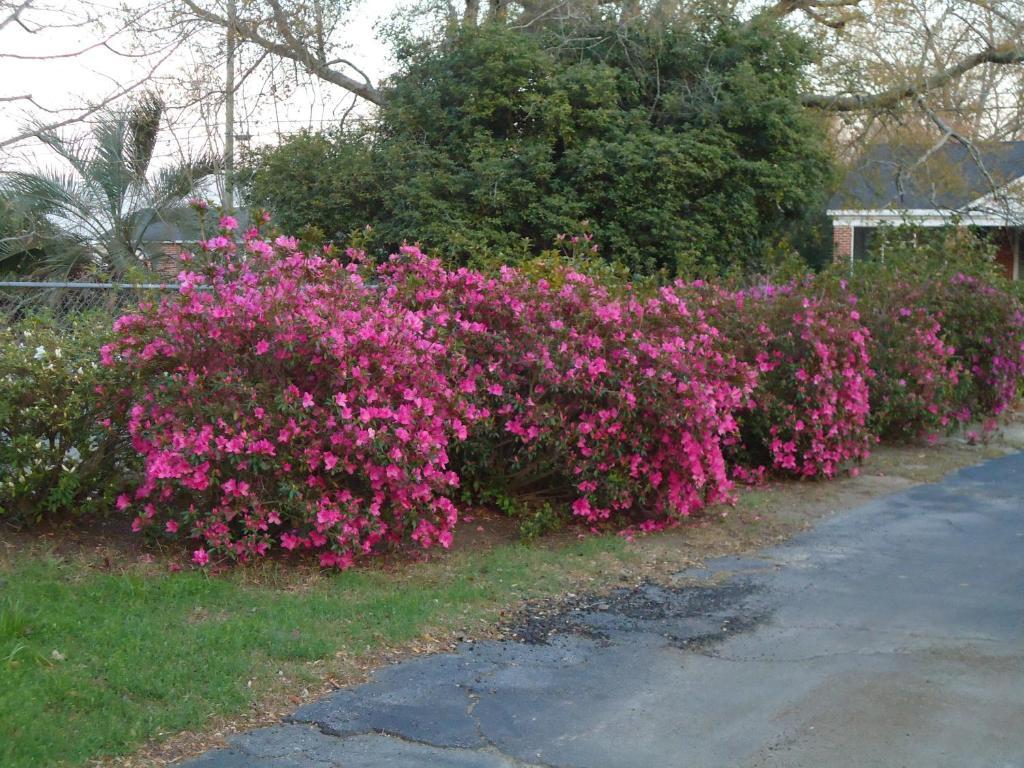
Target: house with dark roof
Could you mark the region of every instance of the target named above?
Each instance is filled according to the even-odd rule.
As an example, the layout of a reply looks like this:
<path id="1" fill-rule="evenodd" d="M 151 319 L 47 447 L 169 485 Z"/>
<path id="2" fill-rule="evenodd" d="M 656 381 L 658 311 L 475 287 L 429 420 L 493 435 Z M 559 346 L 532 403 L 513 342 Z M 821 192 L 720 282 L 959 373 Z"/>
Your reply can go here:
<path id="1" fill-rule="evenodd" d="M 141 214 L 133 232 L 133 237 L 146 257 L 151 267 L 162 274 L 173 275 L 180 270 L 180 261 L 176 258 L 185 252 L 194 250 L 205 235 L 201 232 L 198 214 L 188 206 L 162 212 L 160 216 Z M 206 237 L 216 234 L 217 220 L 215 215 L 211 214 L 206 224 Z M 235 216 L 242 230 L 247 229 L 250 221 L 247 212 L 239 211 Z"/>
<path id="2" fill-rule="evenodd" d="M 921 147 L 880 145 L 871 150 L 848 172 L 839 189 L 828 202 L 827 213 L 833 224 L 834 258 L 838 261 L 862 259 L 867 254 L 873 233 L 880 227 L 906 224 L 925 227 L 970 226 L 990 230 L 998 249 L 997 259 L 1009 278 L 1021 278 L 1021 252 L 1024 244 L 1024 141 L 990 143 L 969 147 L 952 139 L 937 147 Z"/>

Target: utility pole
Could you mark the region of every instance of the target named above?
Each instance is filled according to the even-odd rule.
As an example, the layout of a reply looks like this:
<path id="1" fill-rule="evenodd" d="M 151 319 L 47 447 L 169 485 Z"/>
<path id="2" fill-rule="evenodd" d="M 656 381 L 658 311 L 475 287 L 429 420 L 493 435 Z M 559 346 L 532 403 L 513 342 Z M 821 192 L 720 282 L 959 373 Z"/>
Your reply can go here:
<path id="1" fill-rule="evenodd" d="M 228 22 L 226 52 L 227 57 L 226 68 L 225 121 L 225 179 L 224 210 L 229 213 L 234 211 L 234 136 L 235 54 L 236 43 L 235 38 L 236 0 L 228 0 L 227 16 Z"/>

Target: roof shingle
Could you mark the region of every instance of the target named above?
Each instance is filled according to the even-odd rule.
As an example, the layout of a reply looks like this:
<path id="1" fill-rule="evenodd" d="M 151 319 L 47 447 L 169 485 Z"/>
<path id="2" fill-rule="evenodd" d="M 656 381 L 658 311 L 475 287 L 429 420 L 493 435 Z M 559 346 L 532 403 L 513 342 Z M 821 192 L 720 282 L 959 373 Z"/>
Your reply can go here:
<path id="1" fill-rule="evenodd" d="M 992 184 L 1001 187 L 1024 175 L 1024 141 L 1001 142 L 976 145 L 976 154 L 959 142 L 951 139 L 921 162 L 929 147 L 878 145 L 872 149 L 848 172 L 839 189 L 829 201 L 828 208 L 852 210 L 915 209 L 961 210 L 972 202 L 993 191 Z"/>

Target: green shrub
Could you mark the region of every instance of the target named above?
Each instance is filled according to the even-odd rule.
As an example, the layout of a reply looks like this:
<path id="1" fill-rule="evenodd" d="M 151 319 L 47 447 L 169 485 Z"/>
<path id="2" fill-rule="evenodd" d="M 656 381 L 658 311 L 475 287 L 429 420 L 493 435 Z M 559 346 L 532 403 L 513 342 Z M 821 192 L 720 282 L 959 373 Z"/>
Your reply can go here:
<path id="1" fill-rule="evenodd" d="M 880 227 L 873 234 L 866 260 L 854 262 L 852 276 L 878 283 L 894 276 L 914 283 L 923 280 L 950 278 L 958 274 L 970 275 L 999 286 L 1006 281 L 995 259 L 997 249 L 988 230 L 951 225 L 947 227 L 930 228 L 908 225 Z M 835 265 L 844 272 L 850 272 L 850 265 Z"/>
<path id="2" fill-rule="evenodd" d="M 921 431 L 936 432 L 949 423 L 949 415 L 962 422 L 1000 415 L 1016 401 L 1024 368 L 1024 312 L 1018 286 L 1006 279 L 994 258 L 996 249 L 987 231 L 955 226 L 933 229 L 904 226 L 877 230 L 867 261 L 832 267 L 833 278 L 849 281 L 850 290 L 860 298 L 866 321 L 875 339 L 871 359 L 883 382 L 875 385 L 872 407 L 877 427 L 884 437 Z M 938 324 L 938 338 L 946 344 L 952 359 L 942 364 L 942 354 L 928 327 Z M 897 394 L 890 385 L 903 379 L 911 384 L 906 390 Z M 918 339 L 910 338 L 911 325 Z M 929 405 L 927 416 L 920 408 Z M 906 369 L 920 363 L 915 371 Z"/>
<path id="3" fill-rule="evenodd" d="M 342 240 L 351 232 L 371 222 L 369 212 L 379 206 L 377 163 L 371 143 L 363 134 L 333 130 L 322 133 L 303 131 L 292 136 L 279 146 L 261 148 L 247 154 L 240 176 L 255 203 L 272 203 L 277 225 L 290 234 L 304 234 L 303 230 L 313 227 L 320 231 L 322 239 Z"/>
<path id="4" fill-rule="evenodd" d="M 956 393 L 959 420 L 982 419 L 1000 415 L 1015 403 L 1020 394 L 1020 383 L 1024 378 L 1024 308 L 1016 296 L 1003 285 L 993 284 L 973 275 L 960 273 L 950 278 L 930 281 L 927 285 L 926 303 L 941 323 L 945 339 L 952 347 L 964 373 L 960 378 Z"/>
<path id="5" fill-rule="evenodd" d="M 99 422 L 107 399 L 95 391 L 109 375 L 99 364 L 98 350 L 110 333 L 110 315 L 98 314 L 58 320 L 47 314 L 34 314 L 11 325 L 0 327 L 0 520 L 16 524 L 34 523 L 46 518 L 80 514 L 105 509 L 115 497 L 125 473 L 118 439 L 110 435 Z"/>
<path id="6" fill-rule="evenodd" d="M 480 254 L 495 254 L 503 263 L 517 265 L 558 244 L 557 237 L 588 218 L 601 254 L 637 275 L 715 273 L 732 266 L 760 269 L 765 255 L 806 227 L 807 210 L 819 207 L 833 173 L 822 123 L 799 105 L 803 67 L 814 54 L 807 40 L 778 23 L 747 24 L 714 11 L 694 11 L 685 24 L 622 26 L 598 17 L 582 22 L 569 43 L 544 33 L 491 26 L 461 30 L 442 42 L 400 49 L 398 71 L 385 86 L 387 100 L 364 131 L 298 135 L 252 157 L 246 183 L 249 201 L 275 211 L 290 232 L 314 224 L 330 237 L 372 224 L 371 248 L 382 255 L 415 240 L 450 263 L 481 267 Z"/>

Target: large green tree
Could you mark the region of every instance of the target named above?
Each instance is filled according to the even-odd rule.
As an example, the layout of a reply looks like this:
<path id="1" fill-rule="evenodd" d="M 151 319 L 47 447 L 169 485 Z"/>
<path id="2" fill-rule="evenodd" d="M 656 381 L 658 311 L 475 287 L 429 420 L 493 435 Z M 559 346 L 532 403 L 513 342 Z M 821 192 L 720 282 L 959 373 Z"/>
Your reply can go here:
<path id="1" fill-rule="evenodd" d="M 824 193 L 832 170 L 821 123 L 800 104 L 801 73 L 813 53 L 803 38 L 768 17 L 749 22 L 711 11 L 674 21 L 616 27 L 596 16 L 570 36 L 520 30 L 497 24 L 462 27 L 438 45 L 411 45 L 400 50 L 401 68 L 381 92 L 385 97 L 373 127 L 363 135 L 302 135 L 256 157 L 249 190 L 251 201 L 277 211 L 286 226 L 316 225 L 333 237 L 368 223 L 382 248 L 415 239 L 456 263 L 486 258 L 510 261 L 551 246 L 559 233 L 571 232 L 587 219 L 604 254 L 643 274 L 662 269 L 672 273 L 695 265 L 757 267 L 768 252 Z"/>
<path id="2" fill-rule="evenodd" d="M 247 192 L 248 203 L 273 209 L 276 224 L 286 231 L 298 233 L 309 227 L 317 227 L 330 238 L 337 239 L 376 220 L 375 211 L 380 205 L 380 183 L 377 177 L 370 134 L 328 130 L 321 132 L 302 131 L 291 136 L 277 147 L 258 149 L 247 154 L 238 173 L 238 182 Z"/>

